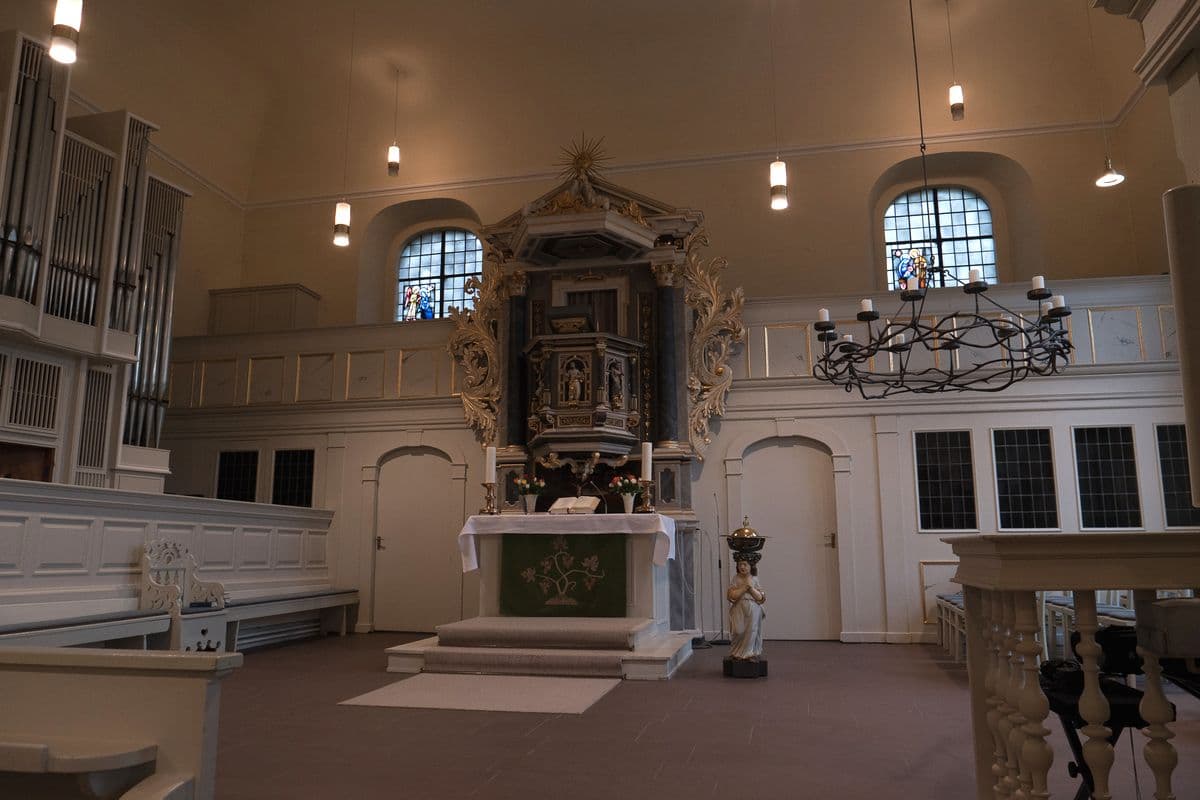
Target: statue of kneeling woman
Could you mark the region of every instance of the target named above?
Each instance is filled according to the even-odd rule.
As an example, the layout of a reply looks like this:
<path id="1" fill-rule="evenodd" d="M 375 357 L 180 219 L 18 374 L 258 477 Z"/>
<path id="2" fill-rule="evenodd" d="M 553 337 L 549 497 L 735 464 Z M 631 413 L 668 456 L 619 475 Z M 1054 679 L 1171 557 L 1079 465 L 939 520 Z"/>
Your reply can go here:
<path id="1" fill-rule="evenodd" d="M 757 578 L 757 568 L 751 560 L 758 561 L 758 553 L 735 553 L 736 574 L 727 591 L 727 598 L 730 603 L 729 618 L 731 637 L 730 658 L 739 661 L 758 661 L 762 653 L 763 636 L 762 623 L 765 616 L 765 594 Z"/>

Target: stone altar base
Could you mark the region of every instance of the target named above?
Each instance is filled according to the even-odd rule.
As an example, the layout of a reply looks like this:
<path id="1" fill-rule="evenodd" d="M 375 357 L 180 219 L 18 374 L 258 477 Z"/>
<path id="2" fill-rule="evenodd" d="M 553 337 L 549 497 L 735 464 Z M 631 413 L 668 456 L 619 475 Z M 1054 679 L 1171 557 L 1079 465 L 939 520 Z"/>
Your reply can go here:
<path id="1" fill-rule="evenodd" d="M 583 677 L 613 677 L 634 680 L 665 680 L 692 655 L 691 642 L 694 631 L 665 632 L 650 618 L 551 618 L 482 616 L 437 627 L 437 636 L 386 649 L 389 672 L 406 673 L 431 672 L 512 675 L 549 675 Z"/>
<path id="2" fill-rule="evenodd" d="M 743 660 L 726 657 L 723 661 L 723 672 L 726 677 L 743 678 L 751 678 L 768 677 L 768 662 L 764 658 L 756 661 Z"/>

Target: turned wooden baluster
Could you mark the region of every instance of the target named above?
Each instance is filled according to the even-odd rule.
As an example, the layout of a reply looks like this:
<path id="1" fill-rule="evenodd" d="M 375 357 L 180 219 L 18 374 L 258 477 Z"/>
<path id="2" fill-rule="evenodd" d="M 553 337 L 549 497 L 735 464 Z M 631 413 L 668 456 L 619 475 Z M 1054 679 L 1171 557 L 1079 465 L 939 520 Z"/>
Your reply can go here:
<path id="1" fill-rule="evenodd" d="M 1008 654 L 1004 650 L 1004 639 L 1003 602 L 998 591 L 983 591 L 984 645 L 988 652 L 988 671 L 984 679 L 984 691 L 988 697 L 988 729 L 991 733 L 992 749 L 991 775 L 992 779 L 992 790 L 998 800 L 1004 799 L 1002 783 L 1008 772 L 1008 754 L 1004 746 L 1008 733 L 1007 728 L 1001 731 L 1000 722 L 1010 713 L 1004 706 L 1004 688 L 1008 679 Z"/>
<path id="2" fill-rule="evenodd" d="M 1167 725 L 1173 718 L 1171 707 L 1164 694 L 1161 676 L 1162 672 L 1157 653 L 1139 646 L 1136 652 L 1142 657 L 1145 676 L 1145 687 L 1139 710 L 1148 725 L 1144 732 L 1148 739 L 1144 749 L 1144 758 L 1154 774 L 1156 788 L 1155 795 L 1156 800 L 1176 800 L 1171 783 L 1172 774 L 1178 762 L 1178 753 L 1170 741 L 1175 735 Z M 1148 612 L 1156 598 L 1156 591 L 1139 591 L 1135 593 L 1135 606 Z"/>
<path id="3" fill-rule="evenodd" d="M 1006 773 L 1002 783 L 1001 798 L 1021 798 L 1020 767 L 1021 746 L 1025 735 L 1022 729 L 1025 720 L 1019 709 L 1019 704 L 1022 656 L 1016 650 L 1018 635 L 1015 627 L 1014 592 L 1000 592 L 1002 598 L 1004 639 L 1003 652 L 1007 652 L 1007 679 L 1003 688 L 1005 704 L 1002 709 L 1007 713 L 998 726 L 1005 735 L 1006 757 Z"/>
<path id="4" fill-rule="evenodd" d="M 1080 641 L 1076 648 L 1084 674 L 1084 687 L 1078 704 L 1080 715 L 1088 723 L 1081 730 L 1087 738 L 1082 748 L 1085 762 L 1092 776 L 1094 788 L 1093 800 L 1112 800 L 1109 788 L 1109 778 L 1115 756 L 1113 747 L 1109 740 L 1112 731 L 1105 725 L 1110 716 L 1110 706 L 1100 687 L 1099 660 L 1102 649 L 1096 641 L 1095 634 L 1098 627 L 1095 591 L 1073 591 L 1076 625 L 1080 635 Z"/>
<path id="5" fill-rule="evenodd" d="M 1014 592 L 1016 628 L 1020 638 L 1016 647 L 1023 657 L 1021 663 L 1022 675 L 1018 708 L 1024 722 L 1021 727 L 1024 734 L 1020 754 L 1022 797 L 1028 800 L 1044 800 L 1050 797 L 1047 786 L 1048 773 L 1053 761 L 1053 751 L 1046 738 L 1051 731 L 1042 724 L 1049 714 L 1049 703 L 1039 684 L 1039 657 L 1042 651 L 1036 636 L 1041 627 L 1037 618 L 1037 605 L 1035 593 L 1031 591 Z"/>

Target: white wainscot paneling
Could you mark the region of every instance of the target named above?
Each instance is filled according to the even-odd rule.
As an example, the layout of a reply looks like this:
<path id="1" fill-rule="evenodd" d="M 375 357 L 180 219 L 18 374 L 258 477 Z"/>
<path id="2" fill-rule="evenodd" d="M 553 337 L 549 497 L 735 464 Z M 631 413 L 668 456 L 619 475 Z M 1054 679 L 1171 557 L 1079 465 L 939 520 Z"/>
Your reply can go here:
<path id="1" fill-rule="evenodd" d="M 274 554 L 274 568 L 300 568 L 303 554 L 303 531 L 295 529 L 279 529 L 276 535 L 276 544 Z"/>
<path id="2" fill-rule="evenodd" d="M 223 406 L 233 405 L 236 397 L 237 359 L 217 359 L 204 362 L 202 366 L 202 378 L 200 404 L 202 407 Z"/>
<path id="3" fill-rule="evenodd" d="M 268 568 L 270 561 L 270 551 L 271 529 L 266 528 L 243 527 L 240 546 L 238 550 L 239 559 L 239 568 Z"/>
<path id="4" fill-rule="evenodd" d="M 1088 310 L 1088 319 L 1095 364 L 1113 363 L 1135 363 L 1143 360 L 1145 352 L 1140 309 L 1136 307 L 1113 307 L 1109 308 L 1092 308 Z"/>
<path id="5" fill-rule="evenodd" d="M 168 398 L 169 405 L 173 408 L 188 408 L 192 407 L 195 376 L 197 365 L 195 361 L 173 362 L 170 367 Z"/>
<path id="6" fill-rule="evenodd" d="M 20 576 L 24 573 L 21 567 L 22 561 L 22 552 L 28 518 L 24 516 L 0 516 L 0 577 L 7 576 Z"/>
<path id="7" fill-rule="evenodd" d="M 201 528 L 200 539 L 200 552 L 198 556 L 201 570 L 233 569 L 235 553 L 235 528 L 231 527 L 205 525 Z"/>
<path id="8" fill-rule="evenodd" d="M 383 398 L 385 365 L 385 353 L 381 351 L 350 352 L 347 376 L 347 398 L 351 400 Z"/>
<path id="9" fill-rule="evenodd" d="M 297 402 L 318 402 L 331 400 L 333 395 L 333 367 L 334 357 L 332 353 L 319 353 L 315 354 L 301 354 L 298 359 Z"/>
<path id="10" fill-rule="evenodd" d="M 84 575 L 88 573 L 88 561 L 93 531 L 91 521 L 84 519 L 52 518 L 43 517 L 39 522 L 34 533 L 35 563 L 33 574 L 37 576 Z"/>
<path id="11" fill-rule="evenodd" d="M 327 535 L 322 531 L 308 530 L 305 539 L 305 566 L 310 568 L 327 566 Z"/>
<path id="12" fill-rule="evenodd" d="M 143 523 L 103 521 L 101 525 L 100 544 L 99 574 L 126 574 L 138 572 L 144 543 L 147 537 L 147 526 Z"/>
<path id="13" fill-rule="evenodd" d="M 1158 306 L 1158 313 L 1161 347 L 1161 357 L 1165 360 L 1178 360 L 1177 322 L 1173 306 Z"/>
<path id="14" fill-rule="evenodd" d="M 284 382 L 285 360 L 281 355 L 270 357 L 255 357 L 250 359 L 247 404 L 276 404 L 284 401 Z"/>
<path id="15" fill-rule="evenodd" d="M 774 324 L 765 326 L 765 347 L 767 377 L 806 377 L 812 375 L 808 324 Z"/>
<path id="16" fill-rule="evenodd" d="M 197 546 L 194 540 L 194 532 L 195 526 L 169 523 L 158 523 L 156 537 L 181 544 L 187 548 L 189 552 L 196 553 L 198 558 Z"/>
<path id="17" fill-rule="evenodd" d="M 417 396 L 432 396 L 437 394 L 439 377 L 439 358 L 445 354 L 445 348 L 436 349 L 412 349 L 403 351 L 401 355 L 400 395 L 404 397 Z"/>

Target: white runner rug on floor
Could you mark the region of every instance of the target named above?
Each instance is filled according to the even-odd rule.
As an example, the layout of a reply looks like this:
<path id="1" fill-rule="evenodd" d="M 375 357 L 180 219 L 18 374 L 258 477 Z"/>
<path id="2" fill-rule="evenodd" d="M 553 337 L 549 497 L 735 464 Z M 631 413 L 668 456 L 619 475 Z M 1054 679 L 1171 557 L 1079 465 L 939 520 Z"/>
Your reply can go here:
<path id="1" fill-rule="evenodd" d="M 620 683 L 620 679 L 420 673 L 411 677 L 339 703 L 345 705 L 568 714 L 581 714 Z"/>

